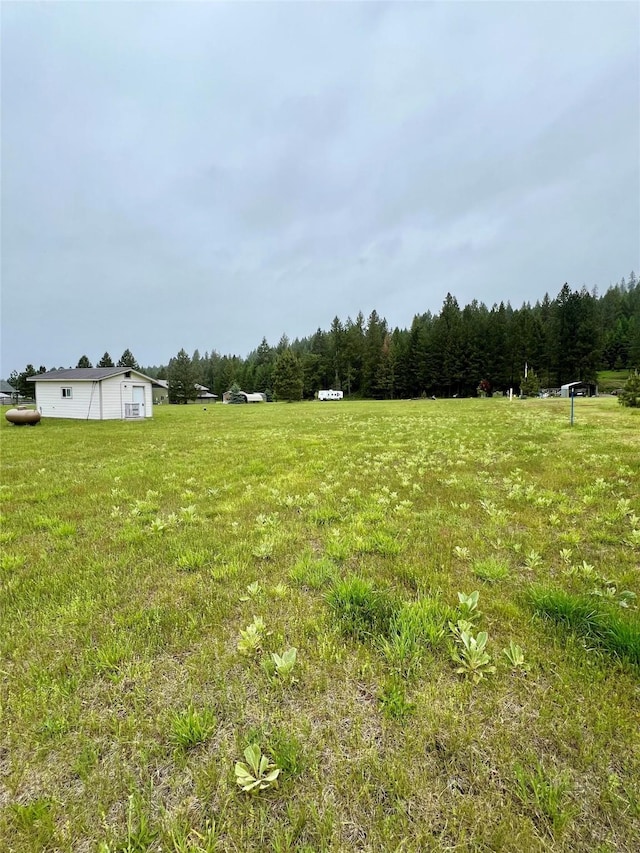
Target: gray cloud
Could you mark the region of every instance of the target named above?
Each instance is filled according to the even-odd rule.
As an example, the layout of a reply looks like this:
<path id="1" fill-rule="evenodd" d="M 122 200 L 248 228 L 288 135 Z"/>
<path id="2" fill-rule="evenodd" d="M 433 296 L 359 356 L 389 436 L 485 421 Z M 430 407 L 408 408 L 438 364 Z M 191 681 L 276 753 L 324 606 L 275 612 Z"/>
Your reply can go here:
<path id="1" fill-rule="evenodd" d="M 274 344 L 284 331 L 293 339 L 341 317 L 376 308 L 393 324 L 408 326 L 414 313 L 439 309 L 447 290 L 466 300 L 519 302 L 557 293 L 563 282 L 604 288 L 639 263 L 640 54 L 637 37 L 640 15 L 637 4 L 450 3 L 446 4 L 4 4 L 2 8 L 2 372 L 37 363 L 72 365 L 83 352 L 96 360 L 107 348 L 115 358 L 128 346 L 142 363 L 166 362 L 181 346 L 247 354 L 265 334 Z"/>

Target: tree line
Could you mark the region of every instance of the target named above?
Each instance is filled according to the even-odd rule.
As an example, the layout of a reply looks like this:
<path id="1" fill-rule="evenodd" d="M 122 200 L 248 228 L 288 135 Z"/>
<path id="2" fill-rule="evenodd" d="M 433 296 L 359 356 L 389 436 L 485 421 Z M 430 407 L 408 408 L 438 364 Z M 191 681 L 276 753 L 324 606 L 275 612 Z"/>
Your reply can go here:
<path id="1" fill-rule="evenodd" d="M 28 382 L 29 378 L 39 374 L 47 372 L 48 368 L 41 364 L 37 371 L 31 362 L 21 373 L 14 369 L 6 381 L 22 396 L 29 397 L 33 395 L 33 383 Z M 100 368 L 107 367 L 129 367 L 133 369 L 141 369 L 131 351 L 127 347 L 116 364 L 107 351 L 95 366 Z M 82 355 L 77 363 L 76 368 L 90 368 L 94 366 L 86 355 Z M 66 369 L 62 367 L 50 368 L 48 370 Z"/>
<path id="2" fill-rule="evenodd" d="M 312 398 L 320 388 L 333 388 L 349 395 L 387 399 L 425 395 L 458 396 L 521 390 L 526 365 L 542 387 L 555 388 L 569 381 L 596 381 L 598 369 L 640 369 L 640 284 L 633 272 L 601 296 L 584 288 L 574 291 L 565 283 L 554 300 L 547 293 L 542 300 L 513 309 L 509 302 L 489 307 L 476 300 L 461 308 L 456 298 L 448 293 L 439 313 L 416 314 L 409 329 L 392 328 L 374 309 L 366 319 L 362 313 L 343 321 L 336 316 L 328 329 L 291 342 L 285 334 L 274 347 L 265 339 L 247 356 L 221 355 L 217 350 L 189 355 L 184 349 L 166 365 L 141 368 L 152 377 L 168 380 L 170 401 L 192 399 L 196 382 L 221 397 L 234 383 L 245 391 L 257 391 L 283 399 Z M 138 367 L 129 349 L 117 363 Z M 8 382 L 19 390 L 24 374 L 13 373 Z M 107 352 L 96 366 L 110 366 Z M 92 366 L 85 355 L 77 366 Z M 32 375 L 41 372 L 28 365 Z"/>
<path id="3" fill-rule="evenodd" d="M 541 301 L 515 309 L 507 302 L 489 308 L 476 300 L 462 308 L 451 294 L 447 294 L 439 314 L 416 314 L 409 329 L 390 328 L 386 320 L 373 310 L 366 320 L 362 313 L 343 322 L 336 316 L 328 330 L 319 329 L 311 336 L 291 341 L 284 335 L 274 347 L 265 339 L 245 358 L 213 352 L 201 355 L 197 349 L 189 359 L 193 379 L 220 396 L 235 382 L 244 389 L 282 397 L 283 372 L 288 376 L 285 400 L 293 393 L 288 386 L 300 387 L 293 399 L 312 398 L 320 388 L 332 388 L 367 398 L 470 395 L 521 390 L 525 372 L 535 375 L 542 388 L 557 388 L 568 381 L 596 381 L 598 370 L 640 368 L 640 284 L 633 272 L 600 296 L 585 289 L 573 290 L 565 283 L 554 300 L 547 293 Z M 151 368 L 166 378 L 164 368 Z"/>

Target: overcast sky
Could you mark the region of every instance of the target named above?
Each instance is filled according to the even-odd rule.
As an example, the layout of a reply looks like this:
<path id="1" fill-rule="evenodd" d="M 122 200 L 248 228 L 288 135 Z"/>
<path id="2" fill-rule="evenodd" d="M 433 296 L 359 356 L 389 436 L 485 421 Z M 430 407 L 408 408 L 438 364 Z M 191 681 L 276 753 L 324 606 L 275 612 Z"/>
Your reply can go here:
<path id="1" fill-rule="evenodd" d="M 640 265 L 640 6 L 635 3 L 452 3 L 94 3 L 5 3 L 2 8 L 2 377 L 26 365 L 74 366 L 83 353 L 95 363 L 107 349 L 115 361 L 128 346 L 142 365 L 166 363 L 180 348 L 248 354 L 264 336 L 274 345 L 285 332 L 292 340 L 374 308 L 394 326 L 409 327 L 414 313 L 438 312 L 449 290 L 460 302 L 510 300 L 514 307 L 558 292 L 563 283 L 604 290 Z"/>

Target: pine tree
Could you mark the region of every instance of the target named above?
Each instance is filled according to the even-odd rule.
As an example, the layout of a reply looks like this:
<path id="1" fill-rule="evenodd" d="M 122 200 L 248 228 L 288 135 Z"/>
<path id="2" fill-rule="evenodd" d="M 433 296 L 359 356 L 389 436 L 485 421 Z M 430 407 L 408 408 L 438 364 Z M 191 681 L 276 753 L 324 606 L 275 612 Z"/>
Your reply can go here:
<path id="1" fill-rule="evenodd" d="M 136 360 L 131 351 L 127 348 L 123 353 L 118 361 L 117 366 L 120 367 L 128 367 L 134 369 L 139 369 L 139 366 Z"/>
<path id="2" fill-rule="evenodd" d="M 275 364 L 273 373 L 274 383 L 274 389 L 277 399 L 289 402 L 301 400 L 303 392 L 303 373 L 302 366 L 298 358 L 290 349 L 285 349 L 278 357 Z"/>
<path id="3" fill-rule="evenodd" d="M 618 396 L 618 400 L 619 404 L 625 407 L 629 407 L 640 408 L 640 374 L 637 370 L 635 373 L 629 376 L 623 391 Z"/>
<path id="4" fill-rule="evenodd" d="M 235 380 L 231 385 L 229 390 L 229 394 L 227 402 L 231 404 L 243 404 L 247 402 L 246 398 L 241 392 L 240 386 Z"/>
<path id="5" fill-rule="evenodd" d="M 364 355 L 362 367 L 362 388 L 365 395 L 372 397 L 384 397 L 386 389 L 383 385 L 385 378 L 381 376 L 384 344 L 387 334 L 387 321 L 379 317 L 375 308 L 368 317 L 367 328 L 364 340 Z"/>
<path id="6" fill-rule="evenodd" d="M 538 378 L 533 369 L 529 369 L 527 373 L 527 377 L 522 377 L 520 380 L 520 391 L 522 396 L 537 396 L 540 389 L 540 383 Z"/>
<path id="7" fill-rule="evenodd" d="M 93 366 L 89 359 L 86 355 L 82 355 L 77 364 L 77 368 L 92 368 Z"/>
<path id="8" fill-rule="evenodd" d="M 169 363 L 167 375 L 168 377 L 168 395 L 170 403 L 181 403 L 185 404 L 190 400 L 195 400 L 197 396 L 197 390 L 195 386 L 194 370 L 191 359 L 185 350 L 181 349 L 176 357 L 172 358 Z"/>
<path id="9" fill-rule="evenodd" d="M 32 364 L 28 364 L 23 372 L 18 374 L 14 371 L 9 378 L 9 383 L 18 393 L 21 397 L 30 398 L 34 397 L 35 393 L 35 384 L 27 381 L 29 377 L 37 375 L 37 372 Z"/>
<path id="10" fill-rule="evenodd" d="M 97 365 L 97 367 L 102 368 L 111 368 L 115 367 L 114 363 L 109 353 L 106 351 L 100 360 Z"/>

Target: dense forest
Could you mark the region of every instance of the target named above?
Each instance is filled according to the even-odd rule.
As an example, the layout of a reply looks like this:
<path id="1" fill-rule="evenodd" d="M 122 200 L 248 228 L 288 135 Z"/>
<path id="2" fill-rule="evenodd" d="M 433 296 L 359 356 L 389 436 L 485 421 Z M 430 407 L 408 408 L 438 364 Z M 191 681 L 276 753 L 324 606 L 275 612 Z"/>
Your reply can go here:
<path id="1" fill-rule="evenodd" d="M 268 391 L 274 388 L 274 370 L 278 357 L 288 349 L 297 355 L 301 366 L 304 398 L 312 397 L 321 388 L 334 388 L 365 397 L 380 398 L 416 397 L 423 394 L 440 396 L 475 395 L 482 382 L 488 391 L 500 392 L 519 387 L 525 364 L 536 372 L 542 387 L 558 387 L 569 380 L 596 380 L 598 370 L 640 368 L 640 284 L 632 272 L 627 281 L 623 280 L 601 296 L 564 285 L 555 299 L 548 298 L 514 309 L 507 303 L 488 308 L 476 300 L 461 309 L 455 297 L 448 294 L 439 314 L 416 314 L 409 329 L 389 328 L 387 321 L 374 310 L 366 319 L 361 313 L 354 319 L 334 319 L 329 330 L 318 329 L 313 335 L 290 342 L 285 335 L 276 346 L 270 346 L 265 338 L 246 358 L 195 351 L 192 357 L 195 380 L 220 396 L 235 381 L 245 390 Z M 149 368 L 162 376 L 167 375 L 162 368 Z"/>
<path id="2" fill-rule="evenodd" d="M 448 396 L 474 396 L 480 388 L 487 393 L 519 390 L 525 366 L 536 374 L 542 388 L 554 388 L 573 380 L 596 380 L 599 369 L 640 369 L 640 283 L 633 272 L 601 296 L 584 288 L 574 291 L 565 283 L 554 300 L 547 295 L 533 305 L 526 303 L 516 310 L 504 302 L 489 308 L 475 300 L 461 309 L 454 296 L 447 294 L 439 314 L 416 314 L 409 329 L 391 328 L 375 310 L 366 318 L 362 315 L 342 321 L 336 316 L 328 330 L 319 329 L 308 337 L 291 341 L 284 335 L 275 347 L 264 340 L 248 356 L 222 355 L 214 349 L 201 355 L 198 350 L 185 360 L 184 350 L 167 365 L 142 367 L 143 372 L 156 378 L 171 378 L 172 368 L 188 369 L 188 380 L 204 385 L 219 397 L 235 383 L 245 390 L 271 393 L 277 381 L 276 371 L 284 353 L 296 356 L 303 396 L 310 399 L 321 387 L 343 390 L 345 394 L 373 398 L 404 398 L 425 395 Z M 28 365 L 26 371 L 11 374 L 8 382 L 20 390 L 27 376 L 44 370 Z M 131 352 L 126 350 L 119 362 L 137 366 Z M 87 356 L 82 356 L 77 366 L 92 366 Z M 107 352 L 98 365 L 113 364 Z"/>

